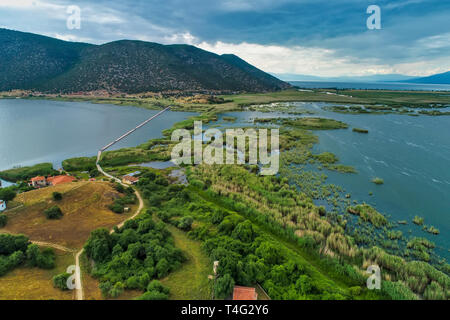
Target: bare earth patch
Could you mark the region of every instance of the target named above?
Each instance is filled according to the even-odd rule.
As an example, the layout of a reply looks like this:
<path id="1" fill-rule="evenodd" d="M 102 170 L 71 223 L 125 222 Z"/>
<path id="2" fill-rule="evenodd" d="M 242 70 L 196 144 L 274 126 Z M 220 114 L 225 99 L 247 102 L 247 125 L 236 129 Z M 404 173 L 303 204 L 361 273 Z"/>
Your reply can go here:
<path id="1" fill-rule="evenodd" d="M 36 190 L 19 195 L 15 200 L 24 203 L 23 207 L 8 213 L 8 224 L 0 231 L 16 234 L 25 234 L 33 241 L 39 241 L 50 242 L 72 248 L 81 248 L 93 230 L 103 227 L 109 229 L 123 221 L 134 212 L 137 206 L 133 206 L 129 213 L 119 214 L 113 213 L 108 206 L 118 194 L 108 182 L 77 182 Z M 48 220 L 43 211 L 55 205 L 59 206 L 64 215 L 60 220 Z M 51 194 L 56 191 L 63 193 L 62 201 L 54 201 Z"/>

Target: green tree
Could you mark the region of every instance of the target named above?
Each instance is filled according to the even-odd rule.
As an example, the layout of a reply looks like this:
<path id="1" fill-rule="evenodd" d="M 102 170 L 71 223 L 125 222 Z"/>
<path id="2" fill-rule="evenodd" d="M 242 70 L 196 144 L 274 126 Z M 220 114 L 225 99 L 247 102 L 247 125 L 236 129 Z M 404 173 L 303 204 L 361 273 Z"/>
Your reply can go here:
<path id="1" fill-rule="evenodd" d="M 13 200 L 16 196 L 16 192 L 14 188 L 15 187 L 8 187 L 6 188 L 0 188 L 0 200 L 9 201 Z"/>
<path id="2" fill-rule="evenodd" d="M 159 278 L 165 277 L 168 274 L 170 270 L 170 266 L 166 258 L 162 258 L 161 261 L 160 259 L 156 265 L 156 271 L 158 275 L 158 279 Z"/>
<path id="3" fill-rule="evenodd" d="M 91 235 L 84 247 L 86 254 L 96 262 L 100 262 L 104 261 L 109 257 L 110 253 L 110 247 L 112 243 L 110 234 L 109 234 L 108 230 L 104 229 L 97 229 L 91 233 Z"/>
<path id="4" fill-rule="evenodd" d="M 168 287 L 164 286 L 160 281 L 156 280 L 152 280 L 148 285 L 147 287 L 147 291 L 155 291 L 167 294 L 168 295 L 170 291 Z"/>
<path id="5" fill-rule="evenodd" d="M 62 194 L 59 192 L 53 192 L 52 196 L 53 198 L 53 200 L 58 201 L 62 200 Z"/>
<path id="6" fill-rule="evenodd" d="M 234 287 L 234 281 L 232 277 L 228 274 L 223 275 L 225 276 L 220 277 L 215 281 L 214 290 L 215 297 L 219 299 L 224 299 L 228 297 L 232 292 Z"/>
<path id="7" fill-rule="evenodd" d="M 67 281 L 71 275 L 67 273 L 62 273 L 53 277 L 52 282 L 53 280 L 53 286 L 62 290 L 68 290 L 67 283 Z"/>
<path id="8" fill-rule="evenodd" d="M 271 264 L 269 265 L 281 264 L 283 261 L 282 255 L 278 246 L 272 243 L 268 242 L 263 242 L 256 251 L 255 253 L 260 257 L 264 259 L 266 263 Z"/>
<path id="9" fill-rule="evenodd" d="M 0 214 L 0 228 L 4 227 L 7 223 L 8 217 L 4 214 Z"/>
<path id="10" fill-rule="evenodd" d="M 137 300 L 166 300 L 168 299 L 168 295 L 162 292 L 154 291 L 148 291 L 144 293 L 144 294 L 137 298 Z"/>
<path id="11" fill-rule="evenodd" d="M 63 214 L 61 210 L 58 206 L 54 206 L 44 211 L 45 215 L 46 215 L 47 219 L 60 219 L 63 215 Z"/>
<path id="12" fill-rule="evenodd" d="M 178 228 L 186 231 L 190 230 L 193 222 L 193 218 L 190 216 L 183 216 L 178 223 Z"/>
<path id="13" fill-rule="evenodd" d="M 249 220 L 246 220 L 245 222 L 239 223 L 233 231 L 231 235 L 234 239 L 240 240 L 240 241 L 248 243 L 248 242 L 252 242 L 255 236 L 255 233 L 253 229 L 252 224 Z"/>

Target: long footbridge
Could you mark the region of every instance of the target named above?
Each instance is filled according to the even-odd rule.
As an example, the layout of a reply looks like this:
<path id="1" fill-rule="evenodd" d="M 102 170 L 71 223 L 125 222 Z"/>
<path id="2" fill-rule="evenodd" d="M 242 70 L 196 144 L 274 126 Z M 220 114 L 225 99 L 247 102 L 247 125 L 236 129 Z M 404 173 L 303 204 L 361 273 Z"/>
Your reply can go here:
<path id="1" fill-rule="evenodd" d="M 146 125 L 146 124 L 162 114 L 163 113 L 170 109 L 171 107 L 169 106 L 164 109 L 151 117 L 134 128 L 130 130 L 115 140 L 105 146 L 98 151 L 101 151 L 102 152 L 106 150 L 112 146 L 128 136 L 140 128 Z"/>
<path id="2" fill-rule="evenodd" d="M 120 180 L 104 172 L 99 163 L 100 162 L 102 153 L 108 149 L 112 146 L 128 136 L 133 133 L 140 128 L 144 126 L 151 121 L 170 109 L 171 107 L 169 106 L 159 112 L 143 122 L 134 128 L 130 130 L 121 136 L 110 143 L 101 148 L 98 152 L 96 163 L 96 165 L 99 171 L 106 176 L 114 179 L 120 182 Z"/>

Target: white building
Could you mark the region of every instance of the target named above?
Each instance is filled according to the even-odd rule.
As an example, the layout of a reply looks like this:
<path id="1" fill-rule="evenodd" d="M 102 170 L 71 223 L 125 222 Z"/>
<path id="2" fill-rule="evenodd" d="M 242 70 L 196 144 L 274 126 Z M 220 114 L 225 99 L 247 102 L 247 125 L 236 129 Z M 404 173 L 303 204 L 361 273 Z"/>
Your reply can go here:
<path id="1" fill-rule="evenodd" d="M 6 201 L 0 200 L 0 212 L 4 212 L 2 211 L 6 210 Z"/>

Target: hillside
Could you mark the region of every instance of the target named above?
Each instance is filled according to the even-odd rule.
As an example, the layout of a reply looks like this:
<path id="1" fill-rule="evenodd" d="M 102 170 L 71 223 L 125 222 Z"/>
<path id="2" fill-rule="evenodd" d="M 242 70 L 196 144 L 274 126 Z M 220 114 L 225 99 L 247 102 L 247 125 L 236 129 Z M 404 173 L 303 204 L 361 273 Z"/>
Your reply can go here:
<path id="1" fill-rule="evenodd" d="M 194 90 L 241 91 L 259 92 L 272 91 L 288 88 L 290 85 L 256 68 L 234 55 L 217 55 L 189 45 L 164 45 L 148 42 L 124 40 L 98 45 L 68 42 L 42 36 L 3 29 L 0 29 L 0 56 L 4 57 L 0 70 L 0 90 L 29 89 L 52 93 L 106 90 L 112 92 L 138 93 L 148 91 Z"/>
<path id="2" fill-rule="evenodd" d="M 414 83 L 433 84 L 450 84 L 450 71 L 447 72 L 433 75 L 432 76 L 417 78 L 406 81 L 407 82 Z"/>
<path id="3" fill-rule="evenodd" d="M 15 89 L 26 89 L 37 88 L 39 84 L 67 71 L 80 59 L 80 55 L 83 49 L 91 45 L 79 43 L 71 43 L 43 36 L 27 33 L 17 32 L 4 29 L 0 29 L 0 91 Z"/>

